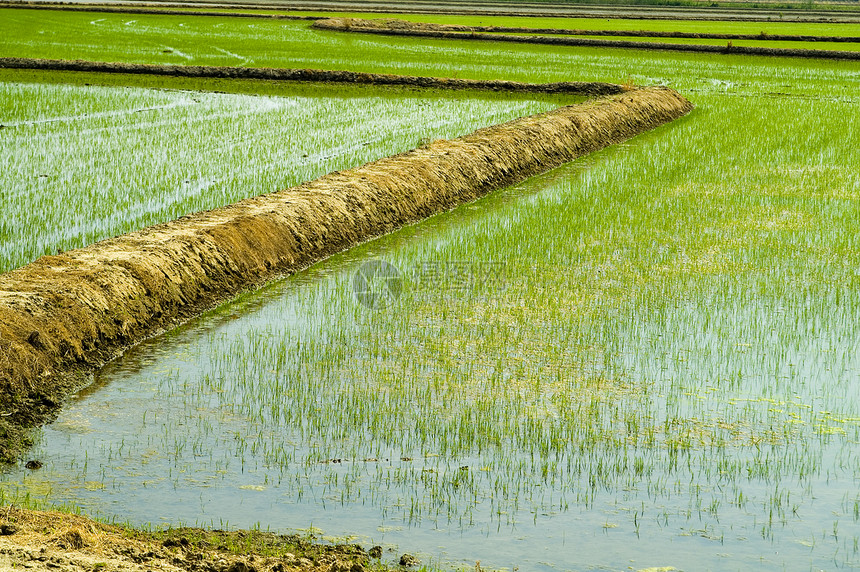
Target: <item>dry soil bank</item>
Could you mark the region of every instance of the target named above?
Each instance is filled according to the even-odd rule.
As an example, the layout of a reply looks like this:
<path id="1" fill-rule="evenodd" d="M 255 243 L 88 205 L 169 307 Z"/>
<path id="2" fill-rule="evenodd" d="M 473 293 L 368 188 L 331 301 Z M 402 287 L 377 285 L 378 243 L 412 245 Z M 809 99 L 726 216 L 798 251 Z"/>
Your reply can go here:
<path id="1" fill-rule="evenodd" d="M 150 533 L 100 523 L 85 517 L 58 512 L 34 511 L 5 506 L 0 508 L 0 571 L 19 570 L 62 572 L 162 571 L 167 572 L 362 572 L 366 570 L 385 570 L 378 559 L 382 548 L 364 547 L 353 544 L 330 545 L 314 541 L 306 537 L 251 531 L 210 531 L 189 528 Z M 387 555 L 395 559 L 409 555 Z"/>

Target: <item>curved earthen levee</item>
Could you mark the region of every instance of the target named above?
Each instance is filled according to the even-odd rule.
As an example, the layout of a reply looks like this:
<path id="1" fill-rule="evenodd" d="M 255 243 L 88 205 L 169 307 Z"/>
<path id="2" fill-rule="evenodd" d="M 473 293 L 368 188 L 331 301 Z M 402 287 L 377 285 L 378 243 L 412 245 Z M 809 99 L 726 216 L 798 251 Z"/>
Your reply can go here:
<path id="1" fill-rule="evenodd" d="M 42 406 L 47 395 L 48 406 L 85 372 L 91 371 L 145 338 L 165 330 L 234 295 L 276 277 L 290 274 L 334 253 L 465 202 L 656 127 L 688 113 L 693 106 L 677 92 L 664 88 L 642 88 L 490 127 L 453 140 L 443 140 L 346 171 L 332 173 L 296 187 L 263 195 L 207 212 L 202 212 L 54 256 L 45 256 L 26 266 L 0 276 L 0 389 L 7 425 L 27 421 L 31 406 Z"/>
<path id="2" fill-rule="evenodd" d="M 759 47 L 757 46 L 733 46 L 730 40 L 725 46 L 704 44 L 680 44 L 653 41 L 613 40 L 558 36 L 530 35 L 511 35 L 470 31 L 466 27 L 416 23 L 393 19 L 370 20 L 355 18 L 332 18 L 315 21 L 311 27 L 322 30 L 397 36 L 531 44 L 576 47 L 602 47 L 643 50 L 766 56 L 798 58 L 812 58 L 838 60 L 860 60 L 860 51 Z"/>
<path id="3" fill-rule="evenodd" d="M 770 41 L 860 43 L 860 36 L 828 36 L 771 34 L 764 32 L 756 34 L 710 33 L 671 31 L 626 30 L 584 29 L 490 26 L 474 26 L 413 22 L 397 19 L 360 19 L 364 27 L 414 29 L 429 31 L 506 34 L 521 34 L 579 36 L 640 37 L 649 38 L 712 39 Z M 322 23 L 333 19 L 322 19 Z M 354 26 L 360 25 L 353 21 Z"/>

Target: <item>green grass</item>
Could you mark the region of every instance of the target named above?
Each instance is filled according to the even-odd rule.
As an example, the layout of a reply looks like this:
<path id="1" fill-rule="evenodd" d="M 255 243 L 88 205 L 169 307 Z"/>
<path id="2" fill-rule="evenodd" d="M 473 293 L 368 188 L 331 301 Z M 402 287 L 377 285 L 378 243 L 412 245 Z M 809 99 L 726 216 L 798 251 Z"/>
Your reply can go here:
<path id="1" fill-rule="evenodd" d="M 702 69 L 707 76 L 717 73 L 731 79 L 735 65 L 743 64 L 745 70 L 760 68 L 762 73 L 775 77 L 781 67 L 791 73 L 796 70 L 845 69 L 845 62 L 798 62 L 777 58 L 753 58 L 718 55 L 703 57 L 696 55 L 656 53 L 646 54 L 603 48 L 558 48 L 546 46 L 512 46 L 508 44 L 464 44 L 455 40 L 434 40 L 346 34 L 311 30 L 309 22 L 286 22 L 232 18 L 48 12 L 0 10 L 0 56 L 34 57 L 176 64 L 259 66 L 336 69 L 416 75 L 497 79 L 501 69 L 506 79 L 541 82 L 571 79 L 571 70 L 576 70 L 575 79 L 623 82 L 631 74 L 644 75 L 649 68 L 665 69 L 670 62 L 675 62 L 673 80 L 676 85 L 687 86 L 703 75 L 695 70 Z M 500 25 L 516 24 L 513 20 L 499 18 L 491 22 Z M 854 26 L 849 34 L 860 35 Z M 437 18 L 420 18 L 426 21 L 441 20 Z"/>
<path id="2" fill-rule="evenodd" d="M 552 18 L 496 16 L 449 16 L 438 14 L 372 14 L 355 12 L 357 13 L 320 13 L 319 17 L 350 17 L 374 19 L 381 18 L 394 18 L 408 21 L 470 26 L 494 26 L 572 30 L 615 30 L 705 33 L 759 34 L 763 31 L 769 34 L 836 36 L 860 36 L 860 24 L 805 23 L 773 21 L 761 22 L 729 21 L 661 20 L 582 18 Z"/>
<path id="3" fill-rule="evenodd" d="M 459 565 L 474 558 L 491 567 L 584 569 L 590 566 L 760 569 L 857 567 L 860 397 L 856 316 L 860 310 L 860 240 L 855 230 L 860 208 L 857 65 L 833 62 L 427 41 L 310 32 L 291 22 L 277 52 L 269 52 L 272 28 L 252 28 L 250 40 L 225 20 L 219 45 L 262 64 L 376 71 L 531 81 L 567 79 L 664 83 L 679 89 L 698 106 L 690 116 L 633 140 L 360 247 L 233 303 L 133 351 L 103 371 L 92 394 L 68 406 L 56 424 L 46 429 L 33 454 L 50 461 L 42 471 L 5 476 L 6 496 L 31 491 L 102 513 L 120 512 L 133 521 L 217 522 L 222 517 L 243 526 L 264 519 L 274 528 L 316 525 L 337 536 L 351 532 L 411 547 Z M 388 308 L 370 311 L 353 298 L 352 273 L 373 256 L 388 260 L 404 272 L 404 293 Z M 155 18 L 127 44 L 118 32 L 106 38 L 105 59 L 143 60 L 174 57 L 149 51 L 147 38 L 184 39 Z M 217 63 L 206 22 L 186 18 L 193 63 Z M 85 45 L 64 37 L 62 51 L 83 58 Z M 57 55 L 60 47 L 32 47 Z"/>
<path id="4" fill-rule="evenodd" d="M 659 44 L 708 45 L 726 47 L 728 41 L 735 47 L 754 47 L 830 51 L 857 51 L 860 47 L 860 43 L 846 42 L 818 42 L 757 40 L 746 39 L 734 40 L 698 38 L 674 38 L 630 36 L 584 36 L 569 36 L 573 39 L 591 39 L 609 42 L 617 41 L 647 42 L 657 44 L 654 49 L 659 49 Z M 520 33 L 515 35 L 525 38 L 532 36 L 545 37 L 541 35 Z M 548 36 L 553 38 L 557 38 L 562 36 Z"/>

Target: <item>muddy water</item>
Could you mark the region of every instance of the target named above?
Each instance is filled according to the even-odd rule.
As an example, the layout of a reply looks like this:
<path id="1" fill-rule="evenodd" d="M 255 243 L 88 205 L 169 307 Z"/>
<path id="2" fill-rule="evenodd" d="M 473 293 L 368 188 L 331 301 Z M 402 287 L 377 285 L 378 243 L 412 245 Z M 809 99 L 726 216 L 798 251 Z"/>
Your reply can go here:
<path id="1" fill-rule="evenodd" d="M 175 331 L 134 348 L 107 367 L 65 407 L 59 419 L 41 431 L 31 455 L 44 463 L 39 471 L 14 470 L 1 477 L 5 497 L 29 495 L 30 500 L 75 504 L 89 513 L 142 525 L 202 524 L 218 528 L 259 526 L 276 530 L 312 530 L 333 538 L 350 537 L 364 545 L 383 544 L 390 558 L 404 551 L 418 553 L 424 562 L 525 570 L 613 569 L 673 566 L 679 569 L 747 569 L 774 570 L 857 564 L 856 494 L 850 457 L 841 438 L 811 442 L 807 453 L 824 469 L 805 476 L 729 477 L 730 470 L 708 469 L 711 455 L 750 467 L 759 447 L 697 448 L 681 456 L 662 446 L 631 448 L 629 455 L 644 454 L 646 471 L 593 481 L 597 464 L 626 463 L 627 449 L 598 448 L 599 453 L 564 444 L 545 456 L 504 440 L 493 445 L 479 438 L 459 446 L 446 416 L 459 411 L 456 399 L 424 407 L 409 379 L 424 379 L 420 366 L 445 373 L 452 382 L 483 375 L 460 364 L 414 362 L 404 342 L 403 362 L 413 368 L 400 378 L 390 356 L 373 344 L 396 345 L 401 320 L 412 330 L 460 308 L 458 298 L 485 305 L 523 290 L 523 274 L 506 273 L 503 280 L 490 280 L 497 258 L 462 260 L 443 255 L 488 220 L 503 228 L 516 223 L 518 212 L 534 200 L 570 193 L 568 183 L 589 170 L 589 163 L 579 162 L 359 247 L 217 309 Z M 620 327 L 616 361 L 592 361 L 592 369 L 630 378 L 664 377 L 690 381 L 720 372 L 723 356 L 669 361 L 661 359 L 689 341 L 666 314 L 660 326 L 664 336 L 636 335 Z M 376 283 L 379 306 L 369 309 L 356 295 L 356 276 L 370 260 L 387 260 L 401 272 L 403 289 L 395 295 L 388 282 Z M 857 361 L 824 357 L 825 365 L 777 375 L 840 379 L 857 375 Z M 592 162 L 627 153 L 650 140 L 648 136 L 589 158 Z M 539 351 L 519 345 L 507 359 L 543 359 Z M 418 412 L 439 411 L 439 423 L 411 415 L 404 405 L 411 399 Z M 482 278 L 483 291 L 464 293 L 462 275 Z M 612 396 L 646 408 L 649 400 L 618 389 Z M 753 361 L 739 364 L 751 378 L 770 379 Z M 696 318 L 696 308 L 678 310 L 680 324 Z M 571 468 L 579 458 L 592 463 L 584 473 Z M 796 397 L 817 407 L 814 390 Z M 509 264 L 517 246 L 498 250 Z M 773 454 L 795 454 L 798 449 L 773 447 Z M 462 402 L 481 401 L 465 389 Z M 436 434 L 418 439 L 420 426 Z M 541 462 L 549 462 L 551 475 L 541 474 Z M 516 406 L 498 411 L 499 423 Z M 680 396 L 691 390 L 670 384 Z M 646 331 L 653 316 L 638 321 Z M 536 399 L 523 387 L 523 401 Z M 753 398 L 741 390 L 732 399 Z M 654 410 L 669 409 L 670 397 Z"/>

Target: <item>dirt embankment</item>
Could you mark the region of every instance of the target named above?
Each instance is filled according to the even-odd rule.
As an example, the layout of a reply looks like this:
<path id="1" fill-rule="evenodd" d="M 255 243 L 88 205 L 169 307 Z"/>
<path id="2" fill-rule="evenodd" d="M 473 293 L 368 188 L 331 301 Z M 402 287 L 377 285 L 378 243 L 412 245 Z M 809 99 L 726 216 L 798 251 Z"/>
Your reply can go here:
<path id="1" fill-rule="evenodd" d="M 369 22 L 382 22 L 394 27 L 404 27 L 403 24 L 425 30 L 478 33 L 529 34 L 575 36 L 641 37 L 648 38 L 718 39 L 731 40 L 821 42 L 844 43 L 860 43 L 860 37 L 854 36 L 826 36 L 771 34 L 764 32 L 757 34 L 703 33 L 672 31 L 625 30 L 599 30 L 519 27 L 449 25 L 430 23 L 415 23 L 394 19 L 382 20 L 365 20 Z"/>
<path id="2" fill-rule="evenodd" d="M 22 268 L 0 275 L 0 445 L 4 459 L 12 460 L 22 445 L 20 428 L 40 421 L 54 408 L 72 384 L 79 383 L 81 374 L 93 370 L 144 338 L 163 331 L 236 294 L 278 276 L 292 273 L 336 252 L 552 168 L 590 152 L 624 140 L 686 114 L 693 106 L 675 91 L 662 88 L 642 88 L 482 129 L 454 140 L 440 140 L 423 147 L 350 170 L 332 173 L 300 186 L 246 200 L 208 212 L 202 212 L 54 256 L 45 256 Z"/>
<path id="3" fill-rule="evenodd" d="M 82 572 L 126 570 L 133 572 L 163 571 L 168 572 L 363 572 L 367 568 L 379 570 L 378 561 L 383 552 L 379 547 L 364 548 L 354 544 L 329 545 L 318 542 L 313 538 L 252 531 L 209 531 L 190 528 L 151 533 L 103 524 L 82 516 L 61 513 L 26 510 L 6 506 L 0 508 L 0 570 L 26 570 L 50 572 Z"/>
<path id="4" fill-rule="evenodd" d="M 603 47 L 698 53 L 712 53 L 843 60 L 860 60 L 860 51 L 828 50 L 735 46 L 729 41 L 726 46 L 691 44 L 680 44 L 623 40 L 609 40 L 571 37 L 528 35 L 509 35 L 494 33 L 471 32 L 456 26 L 450 28 L 444 25 L 415 23 L 392 19 L 370 20 L 355 18 L 333 18 L 315 21 L 312 28 L 324 30 L 397 36 L 423 37 L 427 38 L 501 42 L 580 47 Z"/>
<path id="5" fill-rule="evenodd" d="M 246 79 L 377 85 L 388 86 L 408 86 L 433 89 L 474 90 L 525 93 L 544 93 L 598 96 L 622 93 L 628 89 L 620 85 L 600 82 L 561 82 L 536 84 L 499 80 L 480 80 L 427 77 L 326 70 L 271 68 L 250 68 L 223 66 L 199 66 L 116 63 L 75 60 L 57 60 L 26 58 L 0 58 L 0 68 L 47 70 L 145 75 L 159 75 L 176 77 Z"/>

